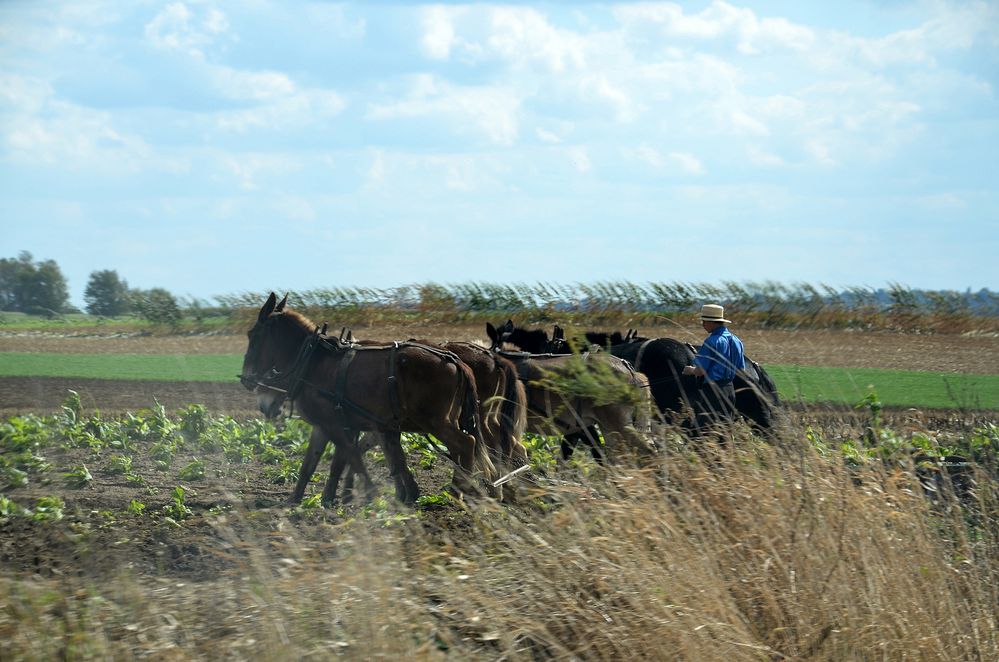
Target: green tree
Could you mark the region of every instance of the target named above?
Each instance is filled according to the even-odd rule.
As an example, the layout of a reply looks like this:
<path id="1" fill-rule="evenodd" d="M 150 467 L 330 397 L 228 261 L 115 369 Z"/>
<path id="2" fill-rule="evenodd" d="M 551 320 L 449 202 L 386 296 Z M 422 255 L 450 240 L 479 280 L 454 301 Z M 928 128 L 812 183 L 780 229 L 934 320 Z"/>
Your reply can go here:
<path id="1" fill-rule="evenodd" d="M 148 290 L 130 290 L 131 307 L 139 316 L 154 324 L 175 326 L 180 322 L 182 315 L 176 299 L 170 292 L 162 288 L 155 288 Z"/>
<path id="2" fill-rule="evenodd" d="M 118 273 L 112 269 L 92 272 L 85 290 L 84 297 L 87 312 L 106 317 L 114 317 L 129 311 L 129 292 L 127 282 L 119 278 Z"/>
<path id="3" fill-rule="evenodd" d="M 34 263 L 32 253 L 23 250 L 17 259 L 0 259 L 0 306 L 4 310 L 17 311 L 34 314 L 56 315 L 67 310 L 69 297 L 66 281 L 57 263 L 53 259 Z"/>
<path id="4" fill-rule="evenodd" d="M 32 255 L 27 252 L 22 252 L 19 258 L 6 258 L 0 259 L 0 310 L 9 311 L 19 311 L 19 299 L 20 285 L 23 279 L 22 274 L 25 270 L 31 268 Z"/>

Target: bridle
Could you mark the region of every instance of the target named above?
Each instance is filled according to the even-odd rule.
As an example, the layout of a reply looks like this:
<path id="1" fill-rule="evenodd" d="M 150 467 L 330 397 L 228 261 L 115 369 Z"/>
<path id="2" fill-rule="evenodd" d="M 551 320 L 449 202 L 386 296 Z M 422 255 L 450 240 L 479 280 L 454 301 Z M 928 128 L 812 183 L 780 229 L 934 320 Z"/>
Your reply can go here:
<path id="1" fill-rule="evenodd" d="M 305 384 L 304 374 L 316 349 L 323 340 L 319 327 L 312 333 L 308 334 L 300 346 L 295 359 L 286 370 L 280 371 L 274 365 L 259 378 L 255 375 L 238 374 L 240 383 L 250 391 L 262 386 L 281 395 L 281 399 L 294 401 Z M 260 343 L 254 341 L 258 339 L 253 337 L 244 360 L 244 364 L 256 365 L 259 359 Z M 265 331 L 266 327 L 282 312 L 268 318 L 259 329 L 251 330 L 251 335 L 257 336 Z"/>

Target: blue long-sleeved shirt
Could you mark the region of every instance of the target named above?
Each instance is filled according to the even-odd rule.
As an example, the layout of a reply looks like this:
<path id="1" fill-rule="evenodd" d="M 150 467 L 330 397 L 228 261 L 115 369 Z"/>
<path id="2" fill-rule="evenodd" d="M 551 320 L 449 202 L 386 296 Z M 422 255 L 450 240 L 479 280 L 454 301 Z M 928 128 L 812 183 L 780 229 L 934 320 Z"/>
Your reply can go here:
<path id="1" fill-rule="evenodd" d="M 739 338 L 731 333 L 726 327 L 722 326 L 714 330 L 702 344 L 693 363 L 704 370 L 709 381 L 722 382 L 731 381 L 735 376 L 737 370 L 745 368 L 745 362 L 743 344 Z"/>

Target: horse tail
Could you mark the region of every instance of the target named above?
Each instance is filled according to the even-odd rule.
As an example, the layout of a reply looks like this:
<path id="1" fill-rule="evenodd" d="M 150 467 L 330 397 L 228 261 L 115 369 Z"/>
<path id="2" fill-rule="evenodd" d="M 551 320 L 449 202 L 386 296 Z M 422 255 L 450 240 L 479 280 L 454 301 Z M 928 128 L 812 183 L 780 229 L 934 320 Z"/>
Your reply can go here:
<path id="1" fill-rule="evenodd" d="M 474 455 L 473 466 L 481 470 L 490 482 L 497 478 L 495 468 L 491 460 L 484 440 L 477 388 L 473 373 L 467 365 L 459 360 L 458 365 L 465 385 L 463 398 L 459 415 L 459 424 L 461 428 L 474 437 Z"/>
<path id="2" fill-rule="evenodd" d="M 523 463 L 527 464 L 527 454 L 521 441 L 527 425 L 527 399 L 526 390 L 518 375 L 516 367 L 513 363 L 501 357 L 497 357 L 497 362 L 501 366 L 504 379 L 503 401 L 500 412 L 500 431 L 503 447 L 504 456 Z"/>

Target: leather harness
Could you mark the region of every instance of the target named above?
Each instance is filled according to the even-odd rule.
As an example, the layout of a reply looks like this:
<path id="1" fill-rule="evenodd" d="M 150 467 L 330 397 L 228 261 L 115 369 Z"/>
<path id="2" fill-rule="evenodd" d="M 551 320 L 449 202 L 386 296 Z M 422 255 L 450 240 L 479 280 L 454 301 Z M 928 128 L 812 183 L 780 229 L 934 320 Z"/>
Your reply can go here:
<path id="1" fill-rule="evenodd" d="M 272 367 L 260 380 L 253 383 L 283 394 L 282 400 L 289 400 L 293 403 L 306 385 L 314 388 L 318 394 L 333 402 L 336 409 L 348 409 L 355 414 L 374 422 L 383 428 L 399 432 L 401 408 L 398 379 L 396 373 L 396 354 L 400 348 L 417 347 L 460 365 L 460 361 L 456 355 L 450 352 L 414 342 L 394 342 L 390 345 L 373 346 L 341 341 L 325 335 L 318 329 L 306 337 L 289 369 L 280 373 Z M 351 364 L 359 351 L 381 351 L 390 350 L 388 383 L 392 420 L 386 420 L 346 397 L 346 388 Z M 332 390 L 306 380 L 304 375 L 318 347 L 327 352 L 342 355 L 337 366 Z"/>

